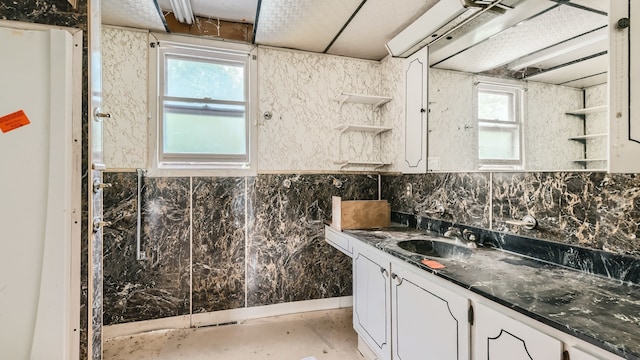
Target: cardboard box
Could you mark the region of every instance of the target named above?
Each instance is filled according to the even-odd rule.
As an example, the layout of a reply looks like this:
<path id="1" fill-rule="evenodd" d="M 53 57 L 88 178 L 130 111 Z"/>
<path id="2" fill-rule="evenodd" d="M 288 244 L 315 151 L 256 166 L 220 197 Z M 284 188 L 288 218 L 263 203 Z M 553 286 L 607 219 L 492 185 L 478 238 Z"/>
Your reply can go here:
<path id="1" fill-rule="evenodd" d="M 366 229 L 384 227 L 390 226 L 390 204 L 385 200 L 361 200 L 343 201 L 340 197 L 332 196 L 332 218 L 331 227 L 340 231 L 344 229 Z"/>

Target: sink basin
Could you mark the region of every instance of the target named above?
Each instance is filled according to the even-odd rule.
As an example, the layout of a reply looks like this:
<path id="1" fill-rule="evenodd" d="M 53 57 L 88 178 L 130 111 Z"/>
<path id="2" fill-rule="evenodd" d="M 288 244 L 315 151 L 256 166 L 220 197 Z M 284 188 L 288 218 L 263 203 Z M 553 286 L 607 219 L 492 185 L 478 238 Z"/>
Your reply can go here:
<path id="1" fill-rule="evenodd" d="M 473 250 L 464 246 L 440 241 L 417 239 L 398 241 L 397 245 L 404 250 L 429 257 L 449 258 L 458 257 L 468 257 L 473 254 Z"/>

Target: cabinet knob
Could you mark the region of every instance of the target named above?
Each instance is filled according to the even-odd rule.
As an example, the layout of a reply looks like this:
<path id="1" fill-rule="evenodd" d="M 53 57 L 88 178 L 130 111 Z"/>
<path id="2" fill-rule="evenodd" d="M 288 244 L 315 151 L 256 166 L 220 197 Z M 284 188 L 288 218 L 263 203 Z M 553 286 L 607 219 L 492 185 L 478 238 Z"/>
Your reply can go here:
<path id="1" fill-rule="evenodd" d="M 387 271 L 385 268 L 381 267 L 380 270 L 382 275 L 386 277 L 387 277 L 388 272 Z"/>
<path id="2" fill-rule="evenodd" d="M 391 278 L 396 280 L 398 286 L 402 284 L 403 280 L 402 278 L 395 273 L 392 273 L 391 276 Z"/>

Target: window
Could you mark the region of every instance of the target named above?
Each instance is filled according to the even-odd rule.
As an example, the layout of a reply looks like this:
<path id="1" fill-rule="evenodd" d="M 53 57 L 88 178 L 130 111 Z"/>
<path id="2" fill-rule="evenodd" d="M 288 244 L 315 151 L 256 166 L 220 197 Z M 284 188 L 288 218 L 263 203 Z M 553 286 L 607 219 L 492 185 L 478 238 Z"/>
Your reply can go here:
<path id="1" fill-rule="evenodd" d="M 517 86 L 480 82 L 477 87 L 477 112 L 478 134 L 478 156 L 480 169 L 521 169 L 523 164 L 521 132 L 522 126 L 522 88 Z"/>
<path id="2" fill-rule="evenodd" d="M 253 116 L 252 105 L 255 101 L 255 60 L 247 49 L 238 49 L 238 44 L 233 44 L 236 48 L 228 48 L 202 46 L 201 42 L 195 45 L 160 40 L 155 51 L 155 57 L 157 78 L 154 88 L 157 100 L 155 118 L 154 146 L 152 160 L 156 169 L 223 170 L 248 170 L 252 168 L 255 138 L 255 129 L 250 120 Z"/>

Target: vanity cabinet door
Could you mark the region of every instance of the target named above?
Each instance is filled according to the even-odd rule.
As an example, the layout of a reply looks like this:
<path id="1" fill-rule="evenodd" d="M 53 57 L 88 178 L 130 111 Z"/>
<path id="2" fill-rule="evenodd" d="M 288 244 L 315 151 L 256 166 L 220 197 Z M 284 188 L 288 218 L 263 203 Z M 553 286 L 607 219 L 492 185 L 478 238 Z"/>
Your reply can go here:
<path id="1" fill-rule="evenodd" d="M 562 342 L 523 323 L 507 316 L 493 309 L 481 304 L 474 304 L 475 317 L 472 336 L 474 340 L 474 359 L 481 360 L 547 360 L 562 359 Z"/>
<path id="2" fill-rule="evenodd" d="M 403 267 L 393 264 L 391 277 L 392 295 L 392 313 L 393 359 L 403 360 L 422 359 L 455 360 L 469 360 L 470 344 L 468 314 L 469 302 L 467 298 L 444 288 L 428 280 L 432 275 L 426 273 L 419 275 L 413 273 Z"/>
<path id="3" fill-rule="evenodd" d="M 390 315 L 390 287 L 389 282 L 390 270 L 390 263 L 374 251 L 361 251 L 354 249 L 353 264 L 353 326 L 360 336 L 377 355 L 381 360 L 389 360 L 391 356 Z"/>

